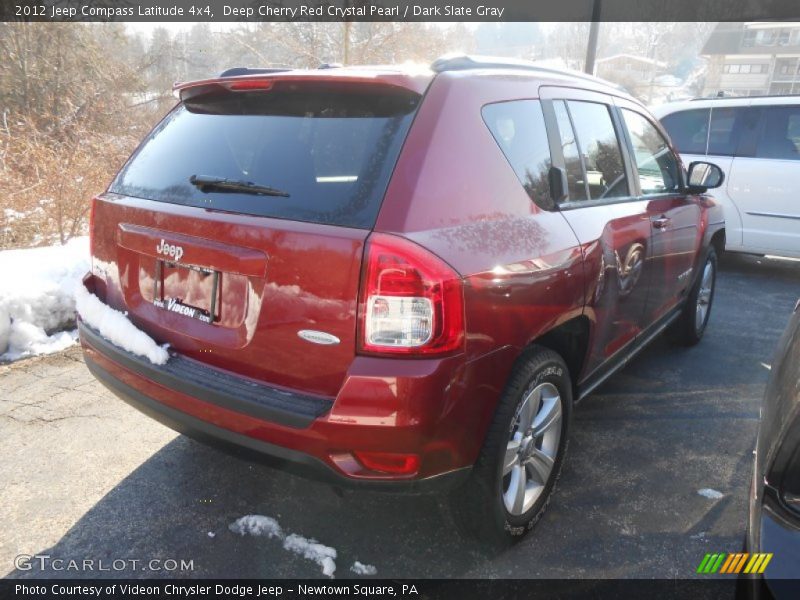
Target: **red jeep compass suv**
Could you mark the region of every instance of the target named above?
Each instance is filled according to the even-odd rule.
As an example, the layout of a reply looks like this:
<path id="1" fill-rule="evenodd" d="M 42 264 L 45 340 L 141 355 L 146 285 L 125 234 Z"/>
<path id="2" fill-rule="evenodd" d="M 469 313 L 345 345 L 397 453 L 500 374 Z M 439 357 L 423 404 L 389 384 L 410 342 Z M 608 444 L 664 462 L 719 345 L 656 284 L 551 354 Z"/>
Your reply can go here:
<path id="1" fill-rule="evenodd" d="M 720 208 L 703 192 L 723 181 L 717 166 L 695 162 L 686 174 L 663 129 L 640 103 L 602 80 L 525 63 L 463 57 L 440 58 L 427 70 L 357 67 L 306 70 L 232 69 L 217 78 L 175 86 L 180 100 L 138 148 L 106 191 L 91 202 L 92 270 L 83 281 L 87 289 L 170 350 L 167 362 L 159 366 L 106 340 L 85 321 L 79 328 L 86 361 L 94 375 L 125 401 L 176 430 L 209 441 L 243 447 L 338 483 L 417 491 L 448 488 L 462 521 L 483 539 L 503 542 L 528 531 L 541 515 L 557 479 L 566 446 L 572 407 L 669 325 L 684 343 L 698 343 L 708 320 L 724 223 Z"/>

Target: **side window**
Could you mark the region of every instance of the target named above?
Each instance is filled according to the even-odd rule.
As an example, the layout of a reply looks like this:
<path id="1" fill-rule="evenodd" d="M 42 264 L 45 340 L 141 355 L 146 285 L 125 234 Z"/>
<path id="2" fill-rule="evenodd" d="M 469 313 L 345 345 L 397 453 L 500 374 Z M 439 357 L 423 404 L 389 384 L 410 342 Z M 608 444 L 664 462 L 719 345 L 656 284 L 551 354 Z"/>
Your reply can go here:
<path id="1" fill-rule="evenodd" d="M 642 194 L 652 194 L 670 192 L 679 190 L 681 186 L 679 164 L 677 159 L 670 149 L 666 141 L 654 125 L 641 115 L 623 108 L 622 114 L 631 139 Z"/>
<path id="2" fill-rule="evenodd" d="M 586 183 L 578 147 L 569 114 L 564 100 L 554 101 L 554 106 L 567 175 L 568 185 L 568 200 L 573 201 L 588 200 Z"/>
<path id="3" fill-rule="evenodd" d="M 737 145 L 745 119 L 746 107 L 717 107 L 711 109 L 711 117 L 708 150 L 708 155 L 735 156 Z"/>
<path id="4" fill-rule="evenodd" d="M 578 101 L 568 101 L 567 105 L 574 125 L 585 169 L 590 199 L 602 199 L 629 196 L 629 191 L 619 143 L 612 121 L 608 106 L 598 103 Z"/>
<path id="5" fill-rule="evenodd" d="M 694 109 L 673 113 L 664 117 L 661 121 L 679 152 L 689 154 L 705 154 L 707 145 L 710 114 L 710 109 Z"/>
<path id="6" fill-rule="evenodd" d="M 482 110 L 483 119 L 525 189 L 532 200 L 543 199 L 549 197 L 549 186 L 548 175 L 551 164 L 549 145 L 541 106 L 539 100 L 522 100 L 485 105 Z"/>
<path id="7" fill-rule="evenodd" d="M 756 158 L 765 158 L 789 160 L 800 160 L 800 106 L 785 106 L 783 107 L 768 107 L 763 110 L 763 126 L 758 141 L 755 153 Z"/>

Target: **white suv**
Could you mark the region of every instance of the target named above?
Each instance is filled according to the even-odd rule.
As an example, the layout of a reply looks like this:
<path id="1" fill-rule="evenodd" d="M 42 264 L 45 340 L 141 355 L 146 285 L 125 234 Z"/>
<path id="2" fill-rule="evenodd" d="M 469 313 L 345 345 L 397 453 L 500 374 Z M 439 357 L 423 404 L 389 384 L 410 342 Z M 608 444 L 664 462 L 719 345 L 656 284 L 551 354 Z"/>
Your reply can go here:
<path id="1" fill-rule="evenodd" d="M 760 254 L 770 254 L 800 258 L 800 96 L 774 96 L 704 99 L 665 104 L 652 110 L 661 121 L 687 164 L 697 160 L 716 163 L 726 173 L 726 181 L 713 195 L 724 204 L 726 224 L 726 250 Z"/>

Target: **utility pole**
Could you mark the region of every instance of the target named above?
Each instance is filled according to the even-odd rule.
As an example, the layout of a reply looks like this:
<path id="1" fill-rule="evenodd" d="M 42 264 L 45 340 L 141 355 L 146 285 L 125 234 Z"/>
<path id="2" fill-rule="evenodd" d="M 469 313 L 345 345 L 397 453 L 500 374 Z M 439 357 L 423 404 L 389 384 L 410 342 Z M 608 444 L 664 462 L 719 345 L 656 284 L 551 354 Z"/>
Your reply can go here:
<path id="1" fill-rule="evenodd" d="M 343 63 L 346 67 L 349 63 L 350 45 L 350 34 L 351 22 L 347 19 L 344 23 L 344 42 Z"/>
<path id="2" fill-rule="evenodd" d="M 594 0 L 593 5 L 591 22 L 584 70 L 587 74 L 594 75 L 599 30 L 601 7 L 601 0 Z"/>
<path id="3" fill-rule="evenodd" d="M 351 23 L 347 17 L 343 23 L 344 29 L 343 33 L 344 37 L 343 42 L 343 65 L 346 66 L 350 63 L 350 45 Z M 351 0 L 345 0 L 345 10 L 351 6 Z"/>

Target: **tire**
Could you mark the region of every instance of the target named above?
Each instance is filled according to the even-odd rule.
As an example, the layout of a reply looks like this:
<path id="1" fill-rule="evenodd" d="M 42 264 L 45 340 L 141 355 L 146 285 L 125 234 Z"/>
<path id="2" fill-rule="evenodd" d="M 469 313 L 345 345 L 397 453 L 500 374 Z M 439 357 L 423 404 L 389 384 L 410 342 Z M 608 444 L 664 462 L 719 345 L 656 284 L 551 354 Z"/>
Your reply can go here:
<path id="1" fill-rule="evenodd" d="M 567 446 L 572 402 L 572 386 L 566 364 L 556 352 L 540 347 L 532 347 L 517 362 L 497 407 L 483 447 L 467 483 L 451 494 L 451 505 L 457 522 L 462 529 L 492 549 L 505 547 L 522 538 L 541 518 L 548 504 L 560 472 Z M 531 426 L 523 426 L 521 418 Z"/>
<path id="2" fill-rule="evenodd" d="M 673 329 L 676 341 L 684 346 L 692 346 L 697 344 L 702 338 L 706 329 L 710 315 L 714 296 L 718 263 L 716 252 L 713 246 L 709 246 L 702 268 L 687 298 L 686 303 Z"/>

